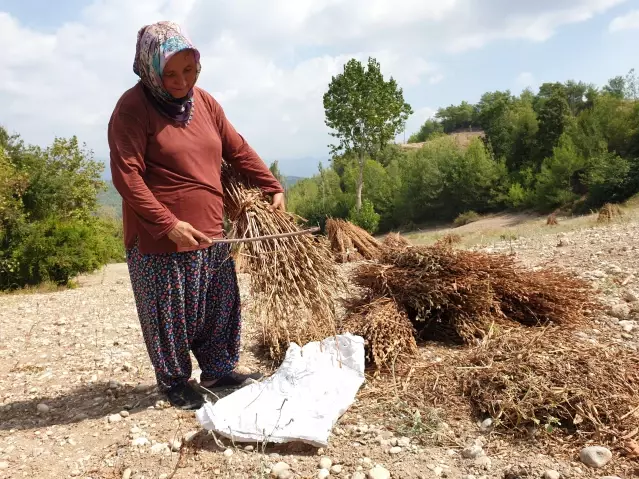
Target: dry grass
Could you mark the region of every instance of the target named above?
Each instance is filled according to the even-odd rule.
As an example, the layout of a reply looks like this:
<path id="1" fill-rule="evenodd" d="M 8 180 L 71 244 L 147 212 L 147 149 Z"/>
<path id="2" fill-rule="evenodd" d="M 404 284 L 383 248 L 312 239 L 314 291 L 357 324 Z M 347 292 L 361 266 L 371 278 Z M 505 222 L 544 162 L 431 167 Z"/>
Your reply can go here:
<path id="1" fill-rule="evenodd" d="M 382 245 L 366 231 L 359 227 L 347 221 L 340 219 L 328 219 L 326 225 L 326 229 L 329 240 L 337 261 L 341 263 L 362 260 L 360 259 L 374 260 L 379 258 L 381 253 Z"/>
<path id="2" fill-rule="evenodd" d="M 599 211 L 597 222 L 600 223 L 609 223 L 623 216 L 623 212 L 620 207 L 616 204 L 612 204 L 608 203 L 603 206 Z"/>
<path id="3" fill-rule="evenodd" d="M 415 358 L 417 351 L 417 346 L 412 325 L 405 311 L 398 306 L 392 299 L 383 297 L 364 301 L 362 305 L 356 306 L 344 322 L 342 326 L 343 331 L 362 336 L 366 341 L 367 357 L 372 363 L 379 368 L 394 370 L 396 364 L 404 364 Z"/>
<path id="4" fill-rule="evenodd" d="M 549 269 L 538 271 L 529 271 L 518 265 L 512 256 L 457 250 L 441 246 L 414 247 L 403 250 L 386 250 L 381 264 L 371 263 L 363 264 L 354 271 L 354 280 L 358 286 L 369 289 L 371 295 L 391 297 L 416 318 L 420 336 L 429 339 L 447 339 L 455 342 L 470 343 L 485 336 L 494 323 L 513 322 L 531 326 L 552 324 L 571 325 L 583 324 L 590 313 L 599 307 L 592 298 L 593 293 L 588 283 L 561 271 Z"/>
<path id="5" fill-rule="evenodd" d="M 333 295 L 343 286 L 330 250 L 325 242 L 319 241 L 309 234 L 292 237 L 243 243 L 240 250 L 242 270 L 250 274 L 252 293 L 256 295 L 255 305 L 257 314 L 262 326 L 263 342 L 274 359 L 281 359 L 291 341 L 303 345 L 311 341 L 321 340 L 336 333 L 334 300 Z M 225 208 L 232 225 L 231 238 L 247 238 L 300 231 L 299 218 L 287 212 L 272 211 L 269 204 L 258 189 L 251 188 L 248 182 L 238 176 L 226 165 L 223 170 L 223 183 L 225 190 Z"/>
<path id="6" fill-rule="evenodd" d="M 590 343 L 577 339 L 573 333 L 557 327 L 546 328 L 533 332 L 526 328 L 517 327 L 501 331 L 481 346 L 470 351 L 464 381 L 464 390 L 478 415 L 488 414 L 497 421 L 499 426 L 526 435 L 531 428 L 542 427 L 547 433 L 558 427 L 572 434 L 579 443 L 594 440 L 622 448 L 639 433 L 639 370 L 636 366 L 639 361 L 639 353 L 612 344 Z"/>

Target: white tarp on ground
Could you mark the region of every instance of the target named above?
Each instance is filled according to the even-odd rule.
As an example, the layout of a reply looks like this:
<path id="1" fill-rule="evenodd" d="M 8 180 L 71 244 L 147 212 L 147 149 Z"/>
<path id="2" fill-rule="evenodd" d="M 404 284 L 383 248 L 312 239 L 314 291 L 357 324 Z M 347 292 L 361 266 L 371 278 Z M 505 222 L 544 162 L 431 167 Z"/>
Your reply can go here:
<path id="1" fill-rule="evenodd" d="M 295 343 L 291 344 L 281 365 L 272 376 L 260 382 L 248 385 L 219 400 L 215 404 L 208 402 L 196 412 L 196 417 L 203 427 L 238 442 L 277 443 L 300 441 L 319 447 L 327 446 L 329 435 L 337 420 L 352 404 L 359 389 L 364 382 L 365 355 L 363 338 L 349 334 L 345 334 L 308 344 L 301 348 Z"/>

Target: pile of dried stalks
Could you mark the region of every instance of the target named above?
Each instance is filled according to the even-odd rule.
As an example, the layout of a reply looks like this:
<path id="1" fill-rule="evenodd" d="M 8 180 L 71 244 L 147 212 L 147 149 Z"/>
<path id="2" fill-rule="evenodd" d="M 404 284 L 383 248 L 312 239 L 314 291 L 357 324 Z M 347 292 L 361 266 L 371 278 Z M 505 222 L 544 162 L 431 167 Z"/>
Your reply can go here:
<path id="1" fill-rule="evenodd" d="M 376 299 L 366 299 L 358 305 L 351 308 L 351 313 L 342 325 L 342 330 L 365 338 L 368 358 L 374 365 L 381 369 L 389 369 L 394 370 L 396 364 L 405 364 L 415 357 L 417 353 L 417 346 L 412 325 L 405 311 L 391 299 L 383 297 Z"/>
<path id="2" fill-rule="evenodd" d="M 254 303 L 262 328 L 264 345 L 269 347 L 272 358 L 280 359 L 292 341 L 302 345 L 334 335 L 336 331 L 334 301 L 333 295 L 343 286 L 330 250 L 325 242 L 318 241 L 311 235 L 299 236 L 243 243 L 239 251 L 242 270 L 251 276 L 251 288 L 256 297 Z M 230 236 L 234 238 L 251 238 L 300 231 L 297 217 L 287 212 L 272 211 L 260 190 L 251 187 L 248 181 L 240 177 L 225 164 L 223 171 L 223 181 L 225 196 L 225 209 L 232 226 Z"/>
<path id="3" fill-rule="evenodd" d="M 437 240 L 435 244 L 438 246 L 451 246 L 462 243 L 462 236 L 458 234 L 451 233 L 445 235 Z"/>
<path id="4" fill-rule="evenodd" d="M 464 392 L 470 399 L 476 413 L 491 416 L 502 427 L 524 433 L 531 427 L 540 426 L 549 429 L 559 427 L 578 436 L 581 443 L 591 439 L 622 447 L 621 442 L 635 438 L 639 431 L 639 354 L 617 345 L 590 342 L 578 339 L 573 333 L 556 327 L 546 328 L 533 332 L 527 328 L 516 327 L 501 331 L 483 345 L 470 351 L 464 381 Z"/>
<path id="5" fill-rule="evenodd" d="M 366 263 L 354 270 L 354 280 L 357 285 L 367 289 L 372 296 L 392 298 L 414 318 L 421 338 L 444 339 L 464 343 L 473 343 L 475 339 L 484 337 L 494 323 L 513 322 L 533 326 L 552 324 L 573 325 L 582 323 L 590 312 L 597 309 L 589 284 L 562 271 L 554 270 L 529 271 L 517 265 L 512 256 L 458 250 L 438 245 L 430 247 L 413 247 L 402 250 L 386 250 L 380 263 Z"/>
<path id="6" fill-rule="evenodd" d="M 616 204 L 612 204 L 608 203 L 601 208 L 599 212 L 597 221 L 601 223 L 608 223 L 622 216 L 623 216 L 623 212 L 620 207 Z"/>
<path id="7" fill-rule="evenodd" d="M 366 231 L 359 227 L 347 221 L 340 219 L 328 219 L 326 223 L 326 231 L 333 251 L 338 262 L 345 262 L 356 261 L 361 259 L 372 260 L 378 259 L 381 253 L 382 245 Z"/>
<path id="8" fill-rule="evenodd" d="M 402 249 L 407 247 L 411 245 L 410 241 L 398 233 L 389 233 L 384 239 L 382 244 L 385 247 L 393 249 Z"/>

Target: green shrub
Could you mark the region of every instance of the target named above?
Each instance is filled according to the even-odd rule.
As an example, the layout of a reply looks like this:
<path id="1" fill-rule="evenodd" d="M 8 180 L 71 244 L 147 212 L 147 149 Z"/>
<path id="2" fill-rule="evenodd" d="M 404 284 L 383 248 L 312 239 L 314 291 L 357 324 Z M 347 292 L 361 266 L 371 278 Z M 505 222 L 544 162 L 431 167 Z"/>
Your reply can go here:
<path id="1" fill-rule="evenodd" d="M 469 211 L 459 214 L 454 221 L 454 227 L 460 227 L 477 221 L 481 218 L 479 214 L 473 211 Z"/>
<path id="2" fill-rule="evenodd" d="M 369 234 L 374 234 L 378 228 L 380 219 L 380 215 L 376 213 L 372 202 L 368 200 L 363 200 L 359 213 L 354 206 L 349 213 L 349 221 L 371 233 Z"/>
<path id="3" fill-rule="evenodd" d="M 124 260 L 124 252 L 122 244 L 120 228 L 116 222 L 99 218 L 63 220 L 55 217 L 26 225 L 19 235 L 13 237 L 8 249 L 5 250 L 0 265 L 0 288 L 9 289 L 48 282 L 65 285 L 77 274 L 91 272 L 110 262 Z"/>

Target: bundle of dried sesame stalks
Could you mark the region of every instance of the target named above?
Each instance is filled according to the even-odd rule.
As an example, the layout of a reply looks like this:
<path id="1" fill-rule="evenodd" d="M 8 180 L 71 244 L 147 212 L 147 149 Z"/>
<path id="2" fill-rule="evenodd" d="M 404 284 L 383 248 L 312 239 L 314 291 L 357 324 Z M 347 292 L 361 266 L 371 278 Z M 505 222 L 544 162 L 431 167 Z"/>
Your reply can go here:
<path id="1" fill-rule="evenodd" d="M 262 327 L 264 345 L 268 347 L 272 358 L 280 360 L 291 342 L 295 342 L 301 346 L 312 341 L 322 340 L 336 333 L 334 295 L 343 284 L 327 243 L 310 235 L 295 236 L 242 243 L 238 252 L 241 257 L 243 271 L 249 274 L 256 312 Z M 287 212 L 273 211 L 261 191 L 251 187 L 247 180 L 242 178 L 226 164 L 222 175 L 225 197 L 225 210 L 231 225 L 231 238 L 252 238 L 300 231 L 299 217 Z"/>

